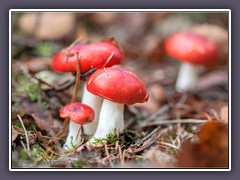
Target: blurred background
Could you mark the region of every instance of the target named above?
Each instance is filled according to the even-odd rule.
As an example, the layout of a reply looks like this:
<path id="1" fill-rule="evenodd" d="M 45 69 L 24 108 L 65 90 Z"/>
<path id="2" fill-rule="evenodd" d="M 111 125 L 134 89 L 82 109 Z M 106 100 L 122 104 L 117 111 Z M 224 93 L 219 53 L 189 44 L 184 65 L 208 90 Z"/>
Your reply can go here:
<path id="1" fill-rule="evenodd" d="M 110 37 L 114 37 L 118 42 L 125 54 L 122 65 L 134 71 L 145 83 L 147 87 L 150 87 L 150 91 L 156 92 L 158 98 L 157 103 L 150 103 L 147 105 L 140 105 L 147 113 L 152 113 L 156 111 L 165 98 L 165 91 L 172 92 L 179 67 L 179 62 L 167 56 L 164 50 L 164 41 L 171 34 L 182 31 L 193 31 L 209 37 L 219 44 L 221 55 L 219 64 L 212 68 L 208 69 L 211 72 L 217 72 L 209 77 L 200 79 L 199 84 L 199 89 L 201 95 L 217 99 L 228 99 L 227 89 L 228 91 L 227 82 L 228 40 L 228 14 L 211 12 L 207 13 L 203 12 L 187 12 L 177 13 L 169 12 L 149 13 L 145 12 L 141 13 L 135 12 L 124 13 L 112 12 L 80 13 L 53 13 L 49 12 L 25 13 L 18 13 L 16 12 L 12 14 L 12 55 L 13 73 L 19 70 L 19 66 L 26 68 L 29 72 L 37 75 L 41 78 L 47 77 L 46 81 L 50 83 L 58 83 L 64 81 L 68 78 L 68 74 L 56 74 L 51 71 L 51 59 L 56 52 L 68 46 L 77 39 L 81 38 L 80 43 L 99 42 L 105 38 Z M 215 85 L 221 84 L 226 91 L 219 90 L 215 91 L 202 91 Z M 209 71 L 204 71 L 205 74 Z M 61 75 L 61 80 L 58 79 Z"/>

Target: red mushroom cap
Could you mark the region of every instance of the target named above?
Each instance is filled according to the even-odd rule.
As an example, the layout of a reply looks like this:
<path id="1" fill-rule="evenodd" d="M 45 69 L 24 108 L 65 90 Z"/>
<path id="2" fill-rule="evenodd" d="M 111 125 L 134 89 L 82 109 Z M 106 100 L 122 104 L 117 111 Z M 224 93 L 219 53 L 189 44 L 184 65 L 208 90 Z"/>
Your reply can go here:
<path id="1" fill-rule="evenodd" d="M 117 103 L 121 103 L 130 105 L 136 103 L 146 102 L 147 101 L 149 96 L 143 83 L 135 74 L 126 69 L 118 67 L 108 67 L 110 68 L 99 69 L 94 73 L 90 76 L 87 82 L 87 90 L 93 94 L 97 95 L 101 97 Z"/>
<path id="2" fill-rule="evenodd" d="M 81 125 L 87 124 L 92 122 L 94 118 L 94 112 L 92 108 L 84 104 L 77 102 L 75 102 L 64 106 L 60 111 L 60 117 L 64 118 L 68 117 L 74 122 L 78 124 L 83 124 Z"/>
<path id="3" fill-rule="evenodd" d="M 183 33 L 178 33 L 171 36 L 166 40 L 165 45 L 165 49 L 168 55 L 169 55 L 177 59 L 177 60 L 184 61 L 194 64 L 205 65 L 210 65 L 215 63 L 217 59 L 218 55 L 218 50 L 216 44 L 211 41 L 201 36 L 192 33 L 186 32 L 181 32 Z"/>
<path id="4" fill-rule="evenodd" d="M 115 43 L 111 42 L 99 42 L 101 43 L 89 44 L 79 44 L 75 45 L 68 49 L 68 54 L 66 49 L 62 50 L 56 54 L 53 58 L 52 64 L 52 68 L 54 71 L 63 72 L 76 72 L 77 70 L 77 53 L 78 51 L 78 56 L 80 63 L 80 70 L 82 73 L 86 72 L 92 68 L 99 68 L 108 67 L 112 66 L 116 64 L 120 64 L 122 59 L 123 59 L 123 53 L 121 50 Z M 106 62 L 111 55 L 113 53 L 112 57 L 111 58 L 107 64 L 106 63 Z"/>

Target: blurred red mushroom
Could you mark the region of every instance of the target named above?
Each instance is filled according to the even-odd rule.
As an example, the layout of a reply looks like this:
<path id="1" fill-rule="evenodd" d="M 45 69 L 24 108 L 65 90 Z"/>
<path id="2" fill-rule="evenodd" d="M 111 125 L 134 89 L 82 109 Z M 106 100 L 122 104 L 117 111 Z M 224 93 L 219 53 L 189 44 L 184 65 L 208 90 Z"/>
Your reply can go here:
<path id="1" fill-rule="evenodd" d="M 216 63 L 218 55 L 218 49 L 215 43 L 209 40 L 204 37 L 191 33 L 187 32 L 182 32 L 174 34 L 167 39 L 165 43 L 165 49 L 168 55 L 180 61 L 182 61 L 175 87 L 177 91 L 181 92 L 185 92 L 194 90 L 197 84 L 198 74 L 197 69 L 199 65 L 206 66 Z"/>

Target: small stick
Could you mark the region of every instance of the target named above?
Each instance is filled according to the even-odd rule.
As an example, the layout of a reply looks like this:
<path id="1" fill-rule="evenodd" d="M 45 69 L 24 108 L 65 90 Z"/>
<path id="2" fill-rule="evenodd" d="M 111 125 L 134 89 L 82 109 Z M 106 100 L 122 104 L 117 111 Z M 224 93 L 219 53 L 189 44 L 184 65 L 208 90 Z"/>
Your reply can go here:
<path id="1" fill-rule="evenodd" d="M 136 154 L 143 151 L 144 150 L 149 147 L 153 144 L 159 139 L 162 134 L 166 133 L 166 132 L 170 129 L 166 128 L 162 130 L 161 130 L 156 137 L 147 144 L 133 151 L 132 153 Z"/>
<path id="2" fill-rule="evenodd" d="M 121 146 L 117 146 L 119 147 L 119 157 L 121 164 L 122 166 L 124 162 L 123 159 L 122 153 Z"/>
<path id="3" fill-rule="evenodd" d="M 77 70 L 76 81 L 74 90 L 72 98 L 71 103 L 75 102 L 77 94 L 78 86 L 79 88 L 80 78 L 81 74 L 80 73 L 80 62 L 78 61 L 78 57 L 79 53 L 77 53 Z"/>
<path id="4" fill-rule="evenodd" d="M 77 135 L 75 139 L 75 142 L 78 138 L 80 134 L 81 137 L 82 131 L 82 126 L 80 125 L 78 130 Z"/>
<path id="5" fill-rule="evenodd" d="M 159 126 L 156 128 L 146 136 L 142 139 L 142 142 L 148 139 L 149 138 L 162 127 L 160 126 Z"/>
<path id="6" fill-rule="evenodd" d="M 72 96 L 71 103 L 72 103 L 76 100 L 77 92 L 80 81 L 80 74 L 81 76 L 80 71 L 80 62 L 78 60 L 79 53 L 77 51 L 77 70 L 76 81 L 74 91 Z M 70 118 L 65 118 L 63 125 L 63 126 L 65 130 L 70 120 Z"/>
<path id="7" fill-rule="evenodd" d="M 108 158 L 109 157 L 110 157 L 109 151 L 108 150 L 106 142 L 104 145 L 106 154 Z M 109 161 L 109 163 L 111 167 L 114 167 L 113 163 L 110 158 L 108 159 Z"/>
<path id="8" fill-rule="evenodd" d="M 64 48 L 64 52 L 66 55 L 66 62 L 67 62 L 70 55 L 68 51 L 69 51 L 69 49 L 78 43 L 82 40 L 82 36 L 81 36 L 78 38 L 73 42 L 65 49 Z M 78 52 L 77 51 L 77 53 L 78 53 Z M 74 54 L 73 53 L 73 55 L 74 55 Z"/>
<path id="9" fill-rule="evenodd" d="M 20 115 L 17 115 L 18 118 L 21 123 L 22 126 L 26 137 L 27 149 L 29 155 L 30 153 L 30 147 L 28 134 L 23 122 L 22 117 L 21 119 Z"/>
<path id="10" fill-rule="evenodd" d="M 114 54 L 114 52 L 112 52 L 102 67 L 103 68 L 109 63 L 112 58 Z"/>
<path id="11" fill-rule="evenodd" d="M 117 150 L 119 145 L 119 141 L 116 141 L 115 148 L 116 152 Z"/>
<path id="12" fill-rule="evenodd" d="M 184 119 L 168 120 L 163 120 L 159 119 L 161 120 L 156 119 L 156 121 L 147 123 L 143 123 L 139 125 L 142 127 L 145 127 L 157 125 L 175 124 L 176 123 L 194 123 L 198 124 L 205 123 L 209 120 L 193 119 Z"/>
<path id="13" fill-rule="evenodd" d="M 174 145 L 169 143 L 163 142 L 160 141 L 159 143 L 160 145 L 164 145 L 175 149 L 179 150 L 179 147 L 178 147 Z"/>
<path id="14" fill-rule="evenodd" d="M 122 157 L 122 162 L 121 162 L 123 166 L 125 163 L 125 161 L 126 149 L 124 149 Z"/>

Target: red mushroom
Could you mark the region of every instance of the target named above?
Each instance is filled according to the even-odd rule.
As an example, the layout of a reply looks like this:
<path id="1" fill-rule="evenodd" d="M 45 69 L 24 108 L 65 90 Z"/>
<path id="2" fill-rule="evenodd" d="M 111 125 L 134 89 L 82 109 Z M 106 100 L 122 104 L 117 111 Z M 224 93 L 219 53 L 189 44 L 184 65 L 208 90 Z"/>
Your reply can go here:
<path id="1" fill-rule="evenodd" d="M 198 74 L 198 70 L 197 70 L 199 65 L 206 66 L 214 64 L 217 60 L 218 54 L 218 50 L 216 44 L 209 40 L 201 36 L 192 33 L 186 32 L 181 32 L 183 33 L 178 33 L 171 36 L 166 40 L 165 45 L 165 49 L 168 55 L 173 57 L 178 60 L 182 61 L 178 76 L 176 83 L 176 90 L 182 92 L 190 91 L 195 89 L 197 84 Z"/>
<path id="2" fill-rule="evenodd" d="M 112 66 L 116 64 L 120 64 L 123 57 L 123 53 L 119 47 L 114 39 L 110 39 L 112 40 L 104 41 L 99 43 L 85 44 L 77 44 L 72 46 L 57 53 L 54 57 L 52 63 L 52 70 L 59 72 L 77 72 L 77 52 L 80 63 L 80 70 L 82 74 L 88 71 L 93 68 L 98 68 L 108 67 Z M 96 96 L 88 92 L 84 84 L 82 100 L 82 103 L 86 104 L 93 108 L 95 114 L 94 123 L 88 124 L 83 127 L 84 133 L 88 135 L 93 135 L 97 127 L 98 119 L 101 105 L 102 101 L 102 98 Z"/>
<path id="3" fill-rule="evenodd" d="M 94 112 L 92 108 L 86 105 L 79 102 L 74 102 L 63 107 L 60 111 L 60 117 L 64 118 L 69 117 L 72 123 L 69 124 L 69 133 L 66 142 L 64 146 L 65 149 L 70 149 L 75 148 L 71 146 L 74 145 L 79 145 L 81 141 L 81 137 L 77 137 L 78 131 L 80 127 L 81 129 L 81 125 L 85 125 L 90 123 L 93 121 L 94 117 Z"/>
<path id="4" fill-rule="evenodd" d="M 84 73 L 88 71 L 93 68 L 97 68 L 97 69 L 105 67 L 109 67 L 114 65 L 116 64 L 120 64 L 123 57 L 123 54 L 119 47 L 115 43 L 111 42 L 99 42 L 101 43 L 83 44 L 77 44 L 67 49 L 62 50 L 55 55 L 52 62 L 52 69 L 57 72 L 76 72 L 77 70 L 77 64 L 76 62 L 77 58 L 76 54 L 78 53 L 80 64 L 80 69 L 81 73 Z M 110 58 L 111 58 L 107 63 L 106 61 Z"/>
<path id="5" fill-rule="evenodd" d="M 101 69 L 98 70 L 90 76 L 87 82 L 87 87 L 88 91 L 100 97 L 104 98 L 101 109 L 100 114 L 98 126 L 96 131 L 93 137 L 90 141 L 90 143 L 95 142 L 95 138 L 105 138 L 110 133 L 115 130 L 118 132 L 122 132 L 124 128 L 124 119 L 123 114 L 124 108 L 124 104 L 131 105 L 135 103 L 142 103 L 147 101 L 149 96 L 143 83 L 137 76 L 128 70 L 123 68 L 115 67 L 111 67 L 107 68 Z"/>

